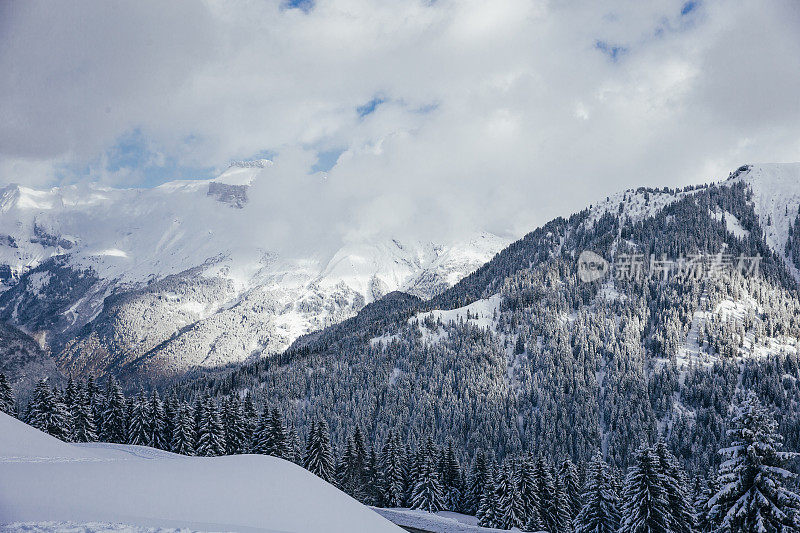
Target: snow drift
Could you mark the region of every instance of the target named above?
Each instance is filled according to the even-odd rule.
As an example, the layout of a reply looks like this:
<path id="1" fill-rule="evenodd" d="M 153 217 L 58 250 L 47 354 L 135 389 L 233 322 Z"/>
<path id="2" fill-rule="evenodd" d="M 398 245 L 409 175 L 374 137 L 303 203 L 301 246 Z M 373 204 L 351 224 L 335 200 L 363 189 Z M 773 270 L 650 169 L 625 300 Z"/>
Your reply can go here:
<path id="1" fill-rule="evenodd" d="M 251 455 L 210 458 L 186 457 L 146 447 L 105 444 L 76 445 L 62 442 L 0 412 L 0 525 L 15 522 L 110 522 L 142 527 L 187 527 L 200 530 L 307 532 L 398 532 L 402 530 L 337 489 L 296 465 L 274 457 Z"/>

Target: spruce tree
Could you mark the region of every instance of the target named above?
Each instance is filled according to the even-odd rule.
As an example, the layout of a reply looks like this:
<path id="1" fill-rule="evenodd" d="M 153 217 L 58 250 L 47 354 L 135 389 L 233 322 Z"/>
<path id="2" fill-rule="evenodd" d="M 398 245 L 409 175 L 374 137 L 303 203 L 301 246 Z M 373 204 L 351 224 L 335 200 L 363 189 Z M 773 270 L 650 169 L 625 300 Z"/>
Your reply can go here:
<path id="1" fill-rule="evenodd" d="M 482 499 L 486 484 L 486 479 L 488 475 L 488 465 L 483 450 L 478 449 L 475 454 L 471 471 L 468 480 L 468 484 L 465 511 L 467 514 L 476 515 Z"/>
<path id="2" fill-rule="evenodd" d="M 200 424 L 196 438 L 195 454 L 199 456 L 220 456 L 225 454 L 225 449 L 224 432 L 219 411 L 215 403 L 208 394 L 201 403 L 202 407 L 202 411 L 200 419 Z"/>
<path id="3" fill-rule="evenodd" d="M 168 443 L 166 433 L 167 420 L 164 405 L 157 392 L 153 391 L 150 398 L 148 409 L 149 422 L 148 427 L 149 432 L 148 437 L 148 445 L 155 448 L 164 450 L 168 449 Z"/>
<path id="4" fill-rule="evenodd" d="M 570 525 L 580 511 L 582 506 L 581 497 L 581 485 L 577 469 L 575 465 L 570 459 L 566 459 L 561 464 L 559 468 L 559 476 L 563 484 L 567 502 L 567 508 Z"/>
<path id="5" fill-rule="evenodd" d="M 643 445 L 635 454 L 633 465 L 629 467 L 623 492 L 623 506 L 619 533 L 672 533 L 672 523 L 668 497 L 665 489 L 665 485 L 658 458 L 652 448 Z"/>
<path id="6" fill-rule="evenodd" d="M 536 491 L 536 498 L 538 505 L 538 514 L 543 526 L 545 530 L 555 533 L 560 531 L 560 523 L 559 512 L 555 498 L 555 488 L 553 476 L 549 466 L 543 457 L 540 455 L 536 462 L 534 470 L 534 475 Z"/>
<path id="7" fill-rule="evenodd" d="M 87 390 L 81 389 L 77 391 L 72 414 L 73 430 L 73 440 L 76 442 L 95 442 L 98 438 Z"/>
<path id="8" fill-rule="evenodd" d="M 514 479 L 514 474 L 509 463 L 507 463 L 500 471 L 498 476 L 495 481 L 495 495 L 494 499 L 497 506 L 494 513 L 493 527 L 501 529 L 510 529 L 515 527 L 519 528 L 525 525 L 523 502 Z"/>
<path id="9" fill-rule="evenodd" d="M 151 420 L 147 401 L 142 390 L 134 400 L 128 426 L 127 444 L 146 446 L 149 445 L 150 431 L 150 426 Z"/>
<path id="10" fill-rule="evenodd" d="M 458 512 L 463 511 L 463 498 L 461 482 L 461 468 L 456 455 L 452 439 L 449 440 L 446 448 L 443 452 L 441 457 L 439 469 L 445 496 L 445 504 L 447 509 Z"/>
<path id="11" fill-rule="evenodd" d="M 127 440 L 127 430 L 125 410 L 126 410 L 126 401 L 121 389 L 114 379 L 110 378 L 106 385 L 105 402 L 103 410 L 101 431 L 101 438 L 104 442 L 115 443 L 125 443 Z"/>
<path id="12" fill-rule="evenodd" d="M 403 502 L 403 479 L 404 477 L 403 466 L 400 456 L 399 441 L 396 437 L 393 430 L 390 430 L 386 438 L 379 461 L 379 478 L 381 497 L 381 505 L 387 507 L 401 507 Z"/>
<path id="13" fill-rule="evenodd" d="M 434 513 L 444 509 L 444 498 L 438 472 L 431 457 L 426 457 L 420 469 L 417 480 L 412 491 L 411 504 L 412 508 Z"/>
<path id="14" fill-rule="evenodd" d="M 46 378 L 39 381 L 35 387 L 33 396 L 29 405 L 27 421 L 30 425 L 55 437 L 65 441 L 69 440 L 71 432 L 69 415 L 64 405 L 56 398 Z"/>
<path id="15" fill-rule="evenodd" d="M 335 477 L 335 460 L 330 440 L 329 431 L 327 425 L 323 420 L 318 423 L 313 423 L 308 437 L 303 466 L 309 471 L 327 482 L 332 483 Z"/>
<path id="16" fill-rule="evenodd" d="M 3 412 L 11 416 L 15 416 L 14 400 L 12 388 L 6 377 L 3 373 L 0 373 L 0 412 Z"/>
<path id="17" fill-rule="evenodd" d="M 694 511 L 692 501 L 687 493 L 685 476 L 675 457 L 670 451 L 662 438 L 658 440 L 654 448 L 665 485 L 666 496 L 669 504 L 671 519 L 671 528 L 674 533 L 692 533 L 694 526 Z"/>
<path id="18" fill-rule="evenodd" d="M 593 458 L 587 469 L 585 486 L 582 498 L 583 505 L 574 522 L 575 533 L 616 533 L 619 525 L 618 497 L 614 488 L 613 476 L 608 465 L 599 451 Z"/>
<path id="19" fill-rule="evenodd" d="M 719 452 L 728 459 L 720 466 L 719 479 L 720 490 L 711 500 L 711 519 L 720 523 L 719 530 L 726 533 L 773 532 L 794 532 L 798 530 L 797 511 L 800 506 L 800 497 L 787 486 L 787 481 L 796 476 L 785 468 L 787 463 L 798 454 L 782 451 L 782 438 L 777 432 L 778 425 L 770 413 L 760 402 L 752 390 L 736 409 L 729 426 L 728 435 L 731 445 Z"/>
<path id="20" fill-rule="evenodd" d="M 171 451 L 175 453 L 186 455 L 194 455 L 194 443 L 195 441 L 194 420 L 188 406 L 182 405 L 177 410 L 173 424 L 173 432 L 171 444 Z"/>
<path id="21" fill-rule="evenodd" d="M 483 491 L 476 515 L 478 519 L 478 525 L 482 527 L 494 527 L 497 517 L 496 512 L 499 507 L 496 497 L 495 486 L 495 480 L 497 476 L 497 465 L 493 462 L 488 465 Z"/>

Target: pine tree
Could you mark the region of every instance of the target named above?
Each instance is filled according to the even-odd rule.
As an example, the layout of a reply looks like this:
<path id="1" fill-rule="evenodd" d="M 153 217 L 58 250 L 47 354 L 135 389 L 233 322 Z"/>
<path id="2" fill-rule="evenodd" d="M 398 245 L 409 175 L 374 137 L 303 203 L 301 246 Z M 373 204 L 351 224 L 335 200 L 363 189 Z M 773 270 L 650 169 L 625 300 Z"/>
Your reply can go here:
<path id="1" fill-rule="evenodd" d="M 148 414 L 149 418 L 148 429 L 148 445 L 155 448 L 164 450 L 168 449 L 168 442 L 165 432 L 167 424 L 167 420 L 164 405 L 156 391 L 152 391 L 148 407 Z"/>
<path id="2" fill-rule="evenodd" d="M 506 464 L 500 471 L 498 476 L 495 481 L 495 501 L 497 506 L 494 514 L 493 527 L 501 529 L 510 529 L 515 527 L 519 528 L 525 526 L 523 502 L 516 485 L 514 481 L 514 475 L 510 465 Z"/>
<path id="3" fill-rule="evenodd" d="M 242 444 L 242 453 L 256 453 L 258 437 L 258 426 L 259 418 L 250 392 L 248 391 L 245 396 L 242 405 L 243 422 L 244 438 Z"/>
<path id="4" fill-rule="evenodd" d="M 46 378 L 39 381 L 34 390 L 34 393 L 28 409 L 28 424 L 57 438 L 68 441 L 71 433 L 69 415 L 64 404 L 57 400 L 50 387 Z"/>
<path id="5" fill-rule="evenodd" d="M 719 490 L 719 485 L 715 475 L 711 475 L 708 479 L 701 482 L 694 501 L 695 515 L 695 529 L 696 533 L 714 533 L 718 524 L 712 518 L 710 512 L 709 502 Z"/>
<path id="6" fill-rule="evenodd" d="M 4 374 L 0 373 L 0 412 L 3 412 L 11 416 L 15 416 L 14 399 L 11 386 Z"/>
<path id="7" fill-rule="evenodd" d="M 782 437 L 777 434 L 777 423 L 752 390 L 737 408 L 730 422 L 728 433 L 730 445 L 719 452 L 728 458 L 720 467 L 719 478 L 720 491 L 711 499 L 711 519 L 720 522 L 719 530 L 726 533 L 765 532 L 795 532 L 798 528 L 796 516 L 800 503 L 800 497 L 786 486 L 786 481 L 796 476 L 785 468 L 788 462 L 798 454 L 782 451 Z"/>
<path id="8" fill-rule="evenodd" d="M 486 479 L 488 475 L 488 465 L 483 451 L 479 449 L 476 451 L 471 472 L 468 480 L 468 484 L 465 511 L 467 514 L 476 515 L 482 499 L 486 484 Z"/>
<path id="9" fill-rule="evenodd" d="M 287 435 L 286 439 L 287 443 L 287 455 L 286 459 L 298 465 L 302 466 L 303 462 L 303 447 L 296 429 L 293 425 L 289 425 L 287 429 Z"/>
<path id="10" fill-rule="evenodd" d="M 225 400 L 223 404 L 222 418 L 224 429 L 227 454 L 237 454 L 246 453 L 248 447 L 246 442 L 247 440 L 246 430 L 241 405 L 234 394 Z"/>
<path id="11" fill-rule="evenodd" d="M 403 502 L 403 480 L 404 476 L 403 467 L 400 456 L 399 441 L 396 437 L 393 430 L 390 430 L 383 447 L 379 461 L 379 478 L 381 497 L 381 505 L 387 507 L 401 507 Z"/>
<path id="12" fill-rule="evenodd" d="M 201 411 L 200 423 L 196 439 L 195 454 L 199 456 L 220 456 L 225 454 L 225 449 L 224 432 L 219 411 L 215 403 L 208 394 L 201 403 L 202 407 Z"/>
<path id="13" fill-rule="evenodd" d="M 575 518 L 580 511 L 582 506 L 581 501 L 581 488 L 580 481 L 577 469 L 575 465 L 570 459 L 566 459 L 561 464 L 559 468 L 559 476 L 563 483 L 567 502 L 567 508 L 569 519 L 571 525 Z"/>
<path id="14" fill-rule="evenodd" d="M 526 454 L 520 461 L 516 470 L 517 484 L 523 503 L 524 525 L 526 530 L 531 531 L 538 531 L 544 528 L 539 512 L 539 505 L 536 479 L 535 472 L 535 464 L 532 456 Z"/>
<path id="15" fill-rule="evenodd" d="M 93 442 L 97 441 L 97 434 L 90 402 L 87 390 L 81 389 L 77 392 L 72 414 L 73 430 L 73 440 L 76 442 Z"/>
<path id="16" fill-rule="evenodd" d="M 335 459 L 333 455 L 328 428 L 323 420 L 316 424 L 312 423 L 311 429 L 308 437 L 305 455 L 303 465 L 307 470 L 329 483 L 333 482 L 335 475 Z"/>
<path id="17" fill-rule="evenodd" d="M 189 410 L 188 406 L 184 405 L 179 407 L 173 423 L 173 432 L 171 444 L 171 451 L 175 453 L 186 455 L 194 455 L 194 451 L 195 433 L 194 428 L 195 426 L 193 417 Z"/>
<path id="18" fill-rule="evenodd" d="M 665 484 L 665 490 L 671 517 L 671 530 L 675 533 L 692 533 L 694 526 L 694 511 L 692 503 L 687 493 L 685 476 L 675 457 L 669 450 L 663 439 L 659 439 L 654 449 Z"/>
<path id="19" fill-rule="evenodd" d="M 433 513 L 437 512 L 444 509 L 444 499 L 442 489 L 437 470 L 434 465 L 431 457 L 426 457 L 420 469 L 418 478 L 414 486 L 411 499 L 411 507 Z"/>
<path id="20" fill-rule="evenodd" d="M 555 496 L 555 489 L 554 480 L 550 469 L 544 458 L 540 456 L 536 462 L 534 470 L 534 475 L 536 491 L 536 499 L 538 503 L 538 514 L 544 529 L 553 533 L 558 533 L 560 525 L 559 513 Z"/>
<path id="21" fill-rule="evenodd" d="M 553 499 L 556 521 L 556 531 L 560 532 L 569 533 L 572 529 L 572 520 L 570 516 L 570 505 L 566 495 L 563 483 L 559 475 L 553 475 L 554 485 Z"/>
<path id="22" fill-rule="evenodd" d="M 497 468 L 496 464 L 493 462 L 487 466 L 487 473 L 480 502 L 476 516 L 478 519 L 478 525 L 482 527 L 494 527 L 496 520 L 496 511 L 500 505 L 496 500 L 495 483 Z"/>
<path id="23" fill-rule="evenodd" d="M 142 390 L 133 401 L 132 409 L 128 425 L 128 429 L 127 444 L 147 446 L 149 444 L 151 419 L 146 398 Z"/>
<path id="24" fill-rule="evenodd" d="M 127 441 L 126 402 L 121 389 L 115 380 L 112 378 L 106 383 L 105 404 L 103 410 L 101 431 L 101 437 L 104 442 L 115 443 L 124 443 Z"/>
<path id="25" fill-rule="evenodd" d="M 633 464 L 629 468 L 623 492 L 623 508 L 619 533 L 672 533 L 671 515 L 663 477 L 657 456 L 651 448 L 644 445 L 636 452 Z"/>
<path id="26" fill-rule="evenodd" d="M 461 468 L 457 458 L 452 440 L 449 440 L 446 448 L 441 457 L 439 469 L 445 496 L 445 504 L 447 509 L 458 512 L 463 511 L 463 497 L 461 483 Z"/>
<path id="27" fill-rule="evenodd" d="M 609 467 L 599 452 L 598 452 L 591 461 L 587 470 L 585 486 L 582 498 L 584 503 L 574 522 L 576 533 L 616 533 L 619 523 L 618 499 L 614 487 L 613 477 Z"/>

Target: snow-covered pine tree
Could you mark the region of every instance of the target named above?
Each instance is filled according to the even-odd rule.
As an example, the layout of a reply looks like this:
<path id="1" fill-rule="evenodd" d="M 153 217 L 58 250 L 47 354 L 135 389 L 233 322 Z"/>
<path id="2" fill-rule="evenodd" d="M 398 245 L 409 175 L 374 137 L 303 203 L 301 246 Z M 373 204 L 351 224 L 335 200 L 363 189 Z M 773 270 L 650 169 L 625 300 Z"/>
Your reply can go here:
<path id="1" fill-rule="evenodd" d="M 173 432 L 171 444 L 171 451 L 175 453 L 186 455 L 194 455 L 194 443 L 195 441 L 194 420 L 188 406 L 182 405 L 177 410 L 173 424 Z"/>
<path id="2" fill-rule="evenodd" d="M 695 533 L 714 533 L 718 524 L 712 518 L 710 512 L 709 502 L 714 495 L 719 491 L 719 485 L 716 475 L 712 472 L 708 479 L 702 480 L 694 501 L 695 515 Z"/>
<path id="3" fill-rule="evenodd" d="M 613 477 L 608 465 L 599 451 L 591 461 L 587 469 L 585 486 L 582 498 L 583 505 L 574 522 L 575 533 L 616 533 L 619 523 L 618 497 L 614 487 Z"/>
<path id="4" fill-rule="evenodd" d="M 544 529 L 553 533 L 558 533 L 560 526 L 559 515 L 555 499 L 555 489 L 553 476 L 551 470 L 544 457 L 539 456 L 535 464 L 534 471 L 534 476 L 536 491 L 536 498 L 538 505 L 538 513 Z"/>
<path id="5" fill-rule="evenodd" d="M 525 526 L 523 502 L 514 479 L 514 474 L 510 464 L 506 463 L 501 469 L 498 476 L 495 481 L 495 501 L 497 506 L 494 513 L 494 522 L 493 527 L 501 529 L 510 529 L 515 527 L 520 528 Z"/>
<path id="6" fill-rule="evenodd" d="M 76 393 L 72 415 L 72 437 L 75 442 L 93 442 L 97 441 L 97 434 L 90 402 L 87 390 L 79 388 Z"/>
<path id="7" fill-rule="evenodd" d="M 312 425 L 307 441 L 306 450 L 303 465 L 307 470 L 324 480 L 330 483 L 334 482 L 335 474 L 335 460 L 330 440 L 329 431 L 327 425 L 324 421 Z"/>
<path id="8" fill-rule="evenodd" d="M 403 503 L 403 479 L 404 477 L 403 466 L 400 455 L 403 449 L 399 446 L 399 440 L 396 436 L 393 430 L 390 430 L 386 438 L 379 461 L 380 467 L 378 471 L 381 497 L 381 505 L 385 507 L 401 507 Z"/>
<path id="9" fill-rule="evenodd" d="M 222 418 L 224 429 L 227 454 L 237 454 L 246 453 L 247 449 L 246 440 L 247 439 L 244 419 L 242 411 L 242 407 L 236 395 L 231 395 L 223 401 Z"/>
<path id="10" fill-rule="evenodd" d="M 256 449 L 257 453 L 281 458 L 285 458 L 288 452 L 287 449 L 286 434 L 281 415 L 277 408 L 271 410 L 265 406 L 259 425 L 258 432 L 258 439 Z"/>
<path id="11" fill-rule="evenodd" d="M 106 384 L 105 401 L 103 408 L 101 432 L 101 440 L 105 442 L 116 443 L 125 443 L 127 440 L 126 409 L 126 401 L 121 389 L 116 381 L 111 377 Z"/>
<path id="12" fill-rule="evenodd" d="M 442 453 L 439 466 L 445 498 L 445 502 L 446 508 L 452 511 L 459 512 L 463 511 L 463 493 L 461 483 L 461 468 L 455 452 L 452 440 L 449 440 L 446 448 Z"/>
<path id="13" fill-rule="evenodd" d="M 670 452 L 663 438 L 660 438 L 654 447 L 654 451 L 658 459 L 665 486 L 664 486 L 669 506 L 671 518 L 671 528 L 674 533 L 692 533 L 694 526 L 694 514 L 693 503 L 688 494 L 685 475 L 674 455 Z"/>
<path id="14" fill-rule="evenodd" d="M 535 472 L 536 467 L 534 457 L 528 453 L 520 459 L 515 472 L 517 485 L 523 504 L 524 530 L 529 531 L 540 531 L 544 529 L 544 525 L 539 514 L 539 504 Z"/>
<path id="15" fill-rule="evenodd" d="M 248 390 L 242 403 L 242 408 L 244 435 L 242 446 L 243 453 L 253 453 L 256 447 L 258 438 L 258 426 L 259 418 L 250 392 Z"/>
<path id="16" fill-rule="evenodd" d="M 444 500 L 442 488 L 437 469 L 434 464 L 432 458 L 427 457 L 420 468 L 417 481 L 412 491 L 411 506 L 414 509 L 418 509 L 433 513 L 444 509 Z"/>
<path id="17" fill-rule="evenodd" d="M 476 515 L 478 511 L 485 487 L 488 473 L 488 465 L 483 450 L 478 449 L 475 454 L 471 471 L 468 480 L 468 486 L 466 491 L 465 506 L 465 511 L 467 514 Z"/>
<path id="18" fill-rule="evenodd" d="M 577 468 L 573 462 L 568 458 L 561 463 L 558 475 L 563 483 L 567 502 L 567 507 L 570 525 L 581 510 L 581 486 Z"/>
<path id="19" fill-rule="evenodd" d="M 32 426 L 62 440 L 68 441 L 71 433 L 69 415 L 64 405 L 56 397 L 50 387 L 46 378 L 39 381 L 36 386 L 28 409 L 27 422 Z"/>
<path id="20" fill-rule="evenodd" d="M 287 455 L 286 459 L 301 466 L 303 462 L 303 447 L 298 433 L 294 425 L 291 424 L 287 426 L 287 434 L 286 438 L 287 446 Z"/>
<path id="21" fill-rule="evenodd" d="M 554 483 L 553 502 L 556 515 L 557 532 L 569 533 L 572 529 L 572 520 L 570 516 L 570 504 L 567 497 L 562 480 L 556 472 L 553 477 Z"/>
<path id="22" fill-rule="evenodd" d="M 128 424 L 128 433 L 127 442 L 128 444 L 145 446 L 149 445 L 151 419 L 148 407 L 148 403 L 143 391 L 140 391 L 134 400 L 130 417 Z"/>
<path id="23" fill-rule="evenodd" d="M 658 458 L 652 448 L 643 445 L 635 453 L 633 464 L 629 467 L 623 491 L 623 506 L 619 533 L 672 533 L 672 521 L 668 499 L 666 494 L 664 477 L 660 467 Z"/>
<path id="24" fill-rule="evenodd" d="M 719 452 L 728 459 L 720 466 L 719 479 L 720 491 L 710 500 L 711 518 L 720 524 L 718 530 L 727 533 L 780 533 L 797 531 L 800 526 L 797 521 L 797 511 L 800 506 L 800 498 L 786 483 L 796 475 L 786 469 L 787 464 L 797 453 L 782 451 L 782 438 L 777 432 L 778 424 L 769 412 L 761 403 L 755 393 L 750 391 L 740 405 L 736 407 L 728 432 L 730 446 Z"/>
<path id="25" fill-rule="evenodd" d="M 494 527 L 496 516 L 496 511 L 498 508 L 498 503 L 495 498 L 495 481 L 497 474 L 497 465 L 492 461 L 487 467 L 483 491 L 476 515 L 478 521 L 478 525 L 482 527 Z"/>
<path id="26" fill-rule="evenodd" d="M 224 433 L 218 408 L 211 397 L 208 395 L 202 400 L 202 415 L 200 421 L 200 426 L 196 439 L 195 454 L 199 456 L 220 456 L 225 454 L 225 448 Z"/>
<path id="27" fill-rule="evenodd" d="M 165 435 L 167 423 L 164 405 L 157 392 L 153 391 L 150 397 L 148 408 L 148 414 L 150 418 L 148 426 L 149 433 L 148 436 L 148 445 L 155 448 L 164 450 L 168 449 L 168 442 Z"/>
<path id="28" fill-rule="evenodd" d="M 165 443 L 167 447 L 166 449 L 171 450 L 174 430 L 176 418 L 176 414 L 180 406 L 178 400 L 173 394 L 164 399 L 164 430 L 163 432 Z"/>
<path id="29" fill-rule="evenodd" d="M 3 373 L 0 373 L 0 411 L 1 411 L 11 416 L 15 416 L 14 400 L 12 388 L 6 377 Z"/>

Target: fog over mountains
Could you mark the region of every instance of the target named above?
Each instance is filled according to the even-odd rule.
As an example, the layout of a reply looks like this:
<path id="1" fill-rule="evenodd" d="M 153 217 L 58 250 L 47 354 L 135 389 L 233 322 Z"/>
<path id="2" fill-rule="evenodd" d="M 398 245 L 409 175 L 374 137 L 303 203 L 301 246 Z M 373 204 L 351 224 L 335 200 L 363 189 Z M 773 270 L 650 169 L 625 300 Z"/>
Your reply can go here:
<path id="1" fill-rule="evenodd" d="M 0 194 L 0 269 L 4 292 L 0 298 L 1 318 L 32 336 L 65 372 L 77 375 L 102 374 L 162 376 L 245 361 L 283 350 L 298 336 L 355 315 L 363 306 L 396 289 L 429 299 L 481 265 L 507 244 L 508 240 L 486 232 L 448 242 L 372 236 L 313 247 L 300 236 L 292 243 L 275 235 L 287 229 L 261 203 L 250 198 L 255 182 L 269 180 L 270 160 L 236 162 L 217 179 L 169 182 L 152 189 L 117 189 L 86 184 L 41 190 L 15 185 L 6 186 Z"/>

